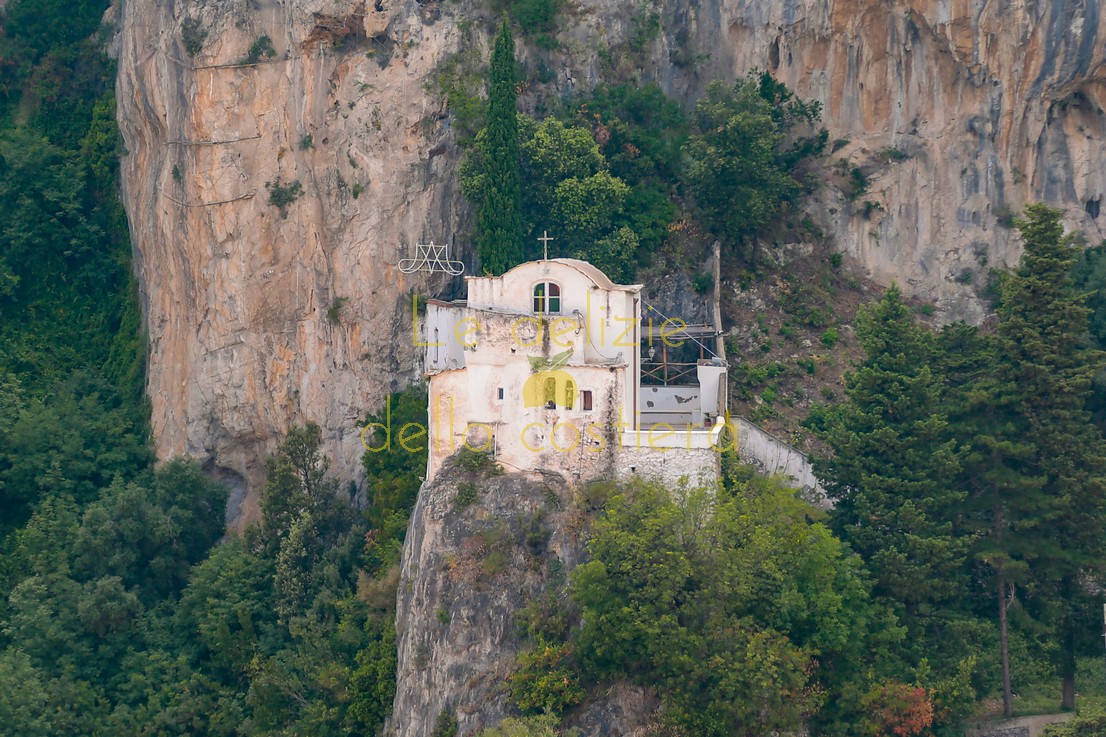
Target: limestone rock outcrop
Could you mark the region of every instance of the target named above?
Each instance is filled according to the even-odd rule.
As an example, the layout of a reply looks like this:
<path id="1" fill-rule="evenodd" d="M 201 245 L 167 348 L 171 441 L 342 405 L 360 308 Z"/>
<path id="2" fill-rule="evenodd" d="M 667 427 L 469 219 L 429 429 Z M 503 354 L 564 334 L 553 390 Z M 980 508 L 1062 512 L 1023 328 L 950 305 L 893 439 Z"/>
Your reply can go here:
<path id="1" fill-rule="evenodd" d="M 530 602 L 548 595 L 564 597 L 566 577 L 585 556 L 585 532 L 589 517 L 587 498 L 555 474 L 515 473 L 489 477 L 462 468 L 451 460 L 420 492 L 404 548 L 397 606 L 398 659 L 396 696 L 392 718 L 384 733 L 390 737 L 430 737 L 443 713 L 457 720 L 458 734 L 471 735 L 519 712 L 509 704 L 506 679 L 518 666 L 518 654 L 529 646 L 518 631 L 518 613 Z M 654 694 L 623 682 L 605 687 L 567 716 L 570 724 L 580 730 L 581 737 L 643 737 L 660 703 Z"/>
<path id="2" fill-rule="evenodd" d="M 698 54 L 686 68 L 675 65 L 662 72 L 669 86 L 694 94 L 703 80 L 735 78 L 754 68 L 768 70 L 804 97 L 818 100 L 844 172 L 857 167 L 869 185 L 850 199 L 826 190 L 824 206 L 838 248 L 850 254 L 881 283 L 897 282 L 909 293 L 937 303 L 940 318 L 978 321 L 985 314 L 976 294 L 991 267 L 1015 262 L 1019 254 L 1009 218 L 1028 202 L 1041 201 L 1064 208 L 1068 225 L 1083 230 L 1094 244 L 1106 235 L 1099 207 L 1106 189 L 1106 87 L 1102 84 L 1106 54 L 1106 19 L 1097 0 L 709 0 L 666 5 L 671 60 Z"/>
<path id="3" fill-rule="evenodd" d="M 118 9 L 119 118 L 125 141 L 123 183 L 150 340 L 148 388 L 158 455 L 192 454 L 238 487 L 229 515 L 240 522 L 257 515 L 252 494 L 262 477 L 262 461 L 292 422 L 317 421 L 335 468 L 347 480 L 358 481 L 358 420 L 418 370 L 411 335 L 410 291 L 434 296 L 452 287 L 444 278 L 406 277 L 396 267 L 416 241 L 464 236 L 469 214 L 456 182 L 459 155 L 449 117 L 434 82 L 439 66 L 464 43 L 487 46 L 487 3 L 476 0 L 125 0 Z M 985 313 L 977 294 L 989 269 L 1018 257 L 1009 214 L 1036 199 L 1061 206 L 1094 243 L 1104 236 L 1099 210 L 1106 183 L 1103 15 L 1098 0 L 661 0 L 653 3 L 577 0 L 564 12 L 559 51 L 521 50 L 524 62 L 545 68 L 543 95 L 585 90 L 614 73 L 659 81 L 666 90 L 690 104 L 712 79 L 734 80 L 754 68 L 768 69 L 803 96 L 821 101 L 839 167 L 813 205 L 829 236 L 880 282 L 897 281 L 911 294 L 937 303 L 939 318 L 978 321 Z M 653 12 L 661 22 L 659 35 L 638 34 Z M 633 54 L 618 55 L 632 37 L 638 39 Z M 463 240 L 454 255 L 472 262 Z"/>
<path id="4" fill-rule="evenodd" d="M 227 515 L 239 524 L 257 517 L 255 489 L 263 478 L 263 460 L 292 423 L 318 422 L 335 469 L 345 480 L 358 480 L 361 451 L 358 421 L 417 373 L 411 326 L 411 293 L 436 294 L 447 285 L 439 278 L 404 276 L 396 265 L 419 242 L 449 238 L 460 230 L 454 156 L 446 155 L 449 127 L 439 100 L 422 89 L 456 33 L 449 22 L 434 22 L 437 12 L 414 3 L 241 0 L 172 1 L 130 0 L 122 5 L 117 109 L 126 147 L 122 177 L 149 337 L 148 388 L 158 457 L 192 454 L 237 488 Z"/>

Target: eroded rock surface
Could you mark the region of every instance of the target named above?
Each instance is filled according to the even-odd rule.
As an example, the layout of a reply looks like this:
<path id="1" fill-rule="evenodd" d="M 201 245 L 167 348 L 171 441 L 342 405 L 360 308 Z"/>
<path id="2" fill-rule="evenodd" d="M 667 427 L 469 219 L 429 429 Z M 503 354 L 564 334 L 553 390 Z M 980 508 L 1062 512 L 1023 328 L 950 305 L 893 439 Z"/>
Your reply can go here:
<path id="1" fill-rule="evenodd" d="M 157 2 L 137 0 L 123 4 L 118 83 L 119 117 L 128 153 L 123 162 L 124 197 L 131 224 L 150 340 L 148 386 L 158 456 L 195 455 L 239 488 L 228 515 L 240 523 L 256 517 L 255 490 L 263 478 L 263 460 L 291 424 L 315 420 L 323 429 L 325 447 L 344 480 L 357 480 L 361 453 L 357 421 L 418 372 L 411 332 L 411 292 L 438 293 L 444 282 L 400 274 L 396 264 L 419 242 L 450 237 L 459 230 L 456 157 L 439 101 L 422 87 L 455 39 L 455 29 L 418 3 L 363 3 L 248 1 Z M 269 203 L 275 185 L 291 200 L 283 210 Z"/>
<path id="2" fill-rule="evenodd" d="M 403 276 L 396 266 L 416 241 L 465 234 L 466 208 L 457 186 L 458 148 L 433 78 L 438 67 L 462 42 L 462 22 L 484 13 L 480 2 L 310 0 L 126 0 L 119 11 L 119 117 L 127 148 L 122 175 L 150 337 L 149 386 L 158 455 L 193 454 L 240 488 L 229 513 L 240 522 L 255 516 L 262 461 L 291 423 L 313 420 L 323 427 L 325 446 L 345 480 L 359 481 L 357 420 L 416 372 L 417 353 L 410 338 L 409 291 L 438 295 L 447 282 Z M 1033 199 L 1064 207 L 1070 224 L 1084 229 L 1093 243 L 1104 237 L 1098 212 L 1106 183 L 1104 155 L 1103 16 L 1098 0 L 669 0 L 650 4 L 581 0 L 565 16 L 561 51 L 539 59 L 535 52 L 519 51 L 525 62 L 544 65 L 548 79 L 543 95 L 585 90 L 608 76 L 656 79 L 671 93 L 690 103 L 714 77 L 732 81 L 754 68 L 768 69 L 803 96 L 821 101 L 842 174 L 831 174 L 813 215 L 835 242 L 884 284 L 896 280 L 909 294 L 937 302 L 939 318 L 980 320 L 985 312 L 977 295 L 988 269 L 1017 259 L 1009 214 Z M 662 31 L 632 53 L 621 53 L 651 11 L 659 15 Z M 298 181 L 303 192 L 282 210 L 270 204 L 268 182 L 287 187 Z M 486 24 L 478 21 L 468 43 L 486 48 Z M 845 195 L 853 167 L 869 182 Z M 457 255 L 471 261 L 463 241 Z"/>
<path id="3" fill-rule="evenodd" d="M 937 302 L 942 318 L 979 320 L 984 312 L 976 295 L 989 267 L 1015 262 L 1018 254 L 1008 216 L 1028 202 L 1041 200 L 1066 209 L 1068 224 L 1084 230 L 1092 243 L 1105 236 L 1098 209 L 1106 186 L 1103 67 L 1106 51 L 1103 14 L 1098 0 L 894 0 L 885 3 L 868 0 L 708 0 L 700 3 L 668 2 L 665 17 L 683 32 L 670 35 L 670 58 L 678 60 L 694 53 L 694 80 L 736 77 L 755 67 L 768 70 L 803 96 L 821 101 L 832 140 L 838 140 L 837 158 L 861 169 L 870 185 L 852 199 L 826 195 L 824 208 L 838 247 L 851 254 L 881 283 L 898 282 L 911 294 Z M 667 72 L 669 85 L 695 91 L 688 73 L 675 64 Z"/>

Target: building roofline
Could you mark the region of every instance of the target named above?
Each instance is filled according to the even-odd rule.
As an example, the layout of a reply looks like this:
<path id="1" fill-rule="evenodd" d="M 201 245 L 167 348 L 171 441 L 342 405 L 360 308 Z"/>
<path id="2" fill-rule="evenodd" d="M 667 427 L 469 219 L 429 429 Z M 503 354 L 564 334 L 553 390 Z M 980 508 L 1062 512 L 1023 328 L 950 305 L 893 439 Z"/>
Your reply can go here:
<path id="1" fill-rule="evenodd" d="M 550 263 L 555 263 L 570 267 L 590 279 L 596 287 L 612 291 L 621 291 L 633 293 L 639 293 L 642 289 L 644 284 L 624 285 L 616 284 L 604 273 L 599 268 L 584 260 L 568 258 L 557 258 L 555 259 L 529 261 L 515 266 L 500 276 L 465 276 L 466 281 L 481 279 L 503 279 L 515 271 L 535 264 Z"/>

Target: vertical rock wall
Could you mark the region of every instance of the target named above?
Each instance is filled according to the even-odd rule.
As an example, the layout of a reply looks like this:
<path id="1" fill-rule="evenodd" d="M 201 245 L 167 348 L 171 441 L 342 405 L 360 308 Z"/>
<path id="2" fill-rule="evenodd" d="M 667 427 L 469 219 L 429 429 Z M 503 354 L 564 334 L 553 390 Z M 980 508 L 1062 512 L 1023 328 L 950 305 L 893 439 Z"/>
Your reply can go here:
<path id="1" fill-rule="evenodd" d="M 455 24 L 437 21 L 435 10 L 415 3 L 246 0 L 201 2 L 128 0 L 122 6 L 118 88 L 119 118 L 128 153 L 123 160 L 124 198 L 130 218 L 149 337 L 149 391 L 158 456 L 186 454 L 198 457 L 239 488 L 228 515 L 243 523 L 257 515 L 252 493 L 263 477 L 262 461 L 290 424 L 315 421 L 322 427 L 325 446 L 344 479 L 356 479 L 361 451 L 356 422 L 416 372 L 409 292 L 434 293 L 447 286 L 443 280 L 404 276 L 396 266 L 419 240 L 448 238 L 458 232 L 455 149 L 445 145 L 449 128 L 437 98 L 423 90 L 441 57 L 455 42 Z M 282 211 L 269 203 L 269 182 L 298 183 L 303 192 Z M 272 41 L 267 55 L 263 35 Z"/>
<path id="2" fill-rule="evenodd" d="M 417 353 L 410 342 L 409 293 L 439 294 L 449 283 L 400 275 L 396 265 L 418 239 L 448 239 L 465 231 L 456 173 L 459 154 L 433 78 L 441 62 L 460 45 L 462 20 L 477 18 L 475 40 L 483 45 L 487 2 L 424 0 L 122 0 L 119 15 L 119 117 L 127 148 L 122 177 L 150 336 L 149 385 L 158 455 L 196 455 L 242 490 L 258 486 L 262 459 L 291 423 L 315 420 L 343 478 L 358 479 L 357 420 L 415 372 Z M 582 0 L 568 5 L 554 54 L 520 49 L 524 63 L 544 65 L 549 79 L 541 94 L 579 92 L 617 74 L 655 80 L 690 104 L 712 79 L 735 80 L 754 68 L 768 69 L 803 96 L 821 101 L 841 174 L 829 173 L 814 214 L 835 242 L 882 282 L 898 281 L 908 293 L 937 302 L 939 318 L 980 320 L 985 312 L 977 295 L 990 267 L 1013 262 L 1018 254 L 1009 214 L 1034 199 L 1060 206 L 1094 243 L 1104 236 L 1098 211 L 1106 183 L 1102 16 L 1098 0 L 663 0 L 643 3 Z M 632 54 L 619 56 L 651 12 L 661 20 L 661 33 Z M 268 182 L 298 183 L 303 193 L 282 212 L 269 202 Z M 251 496 L 239 493 L 231 503 L 232 519 L 248 519 L 257 512 Z M 238 66 L 263 35 L 270 39 L 274 57 Z M 870 183 L 851 198 L 840 193 L 855 166 Z"/>
<path id="3" fill-rule="evenodd" d="M 1093 244 L 1106 236 L 1099 208 L 1106 186 L 1106 126 L 1103 63 L 1106 58 L 1105 22 L 1098 0 L 707 0 L 698 3 L 668 2 L 664 7 L 669 66 L 660 73 L 668 89 L 692 97 L 712 78 L 733 79 L 755 68 L 768 70 L 804 97 L 819 100 L 843 170 L 858 166 L 871 184 L 852 200 L 828 189 L 824 194 L 825 219 L 839 248 L 854 256 L 881 283 L 897 282 L 910 294 L 937 302 L 940 318 L 978 321 L 985 314 L 977 293 L 991 267 L 1015 262 L 1019 254 L 1009 216 L 1029 202 L 1042 201 L 1065 208 L 1068 225 L 1084 230 Z M 831 177 L 840 186 L 846 176 Z"/>

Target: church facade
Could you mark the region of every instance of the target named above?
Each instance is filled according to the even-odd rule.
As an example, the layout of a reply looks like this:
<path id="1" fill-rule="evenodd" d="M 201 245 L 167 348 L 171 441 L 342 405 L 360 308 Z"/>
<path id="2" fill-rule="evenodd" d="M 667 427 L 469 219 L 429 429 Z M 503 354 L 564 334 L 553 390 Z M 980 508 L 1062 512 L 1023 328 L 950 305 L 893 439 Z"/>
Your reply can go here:
<path id="1" fill-rule="evenodd" d="M 419 324 L 429 388 L 428 480 L 440 469 L 444 460 L 462 447 L 489 453 L 508 471 L 554 472 L 574 481 L 637 475 L 673 482 L 685 477 L 692 483 L 717 479 L 726 407 L 726 364 L 696 338 L 697 329 L 654 313 L 643 319 L 642 285 L 618 285 L 588 262 L 572 259 L 549 259 L 522 264 L 500 276 L 466 277 L 467 299 L 447 302 L 431 299 Z"/>

